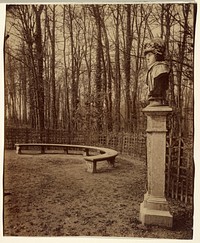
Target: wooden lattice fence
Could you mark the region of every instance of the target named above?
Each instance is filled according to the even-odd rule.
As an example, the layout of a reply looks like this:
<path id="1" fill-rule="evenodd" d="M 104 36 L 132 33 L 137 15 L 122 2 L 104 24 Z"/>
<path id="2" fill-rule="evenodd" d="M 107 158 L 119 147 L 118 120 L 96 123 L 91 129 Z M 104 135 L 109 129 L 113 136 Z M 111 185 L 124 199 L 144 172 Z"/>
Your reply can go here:
<path id="1" fill-rule="evenodd" d="M 194 177 L 194 172 L 193 149 L 193 144 L 185 141 L 181 138 L 169 138 L 167 142 L 166 155 L 166 195 L 171 198 L 182 201 L 182 202 L 192 204 L 193 200 Z"/>
<path id="2" fill-rule="evenodd" d="M 146 132 L 128 133 L 100 133 L 100 134 L 92 132 L 90 134 L 89 132 L 85 133 L 70 134 L 65 130 L 53 130 L 47 129 L 42 132 L 43 142 L 50 143 L 68 143 L 101 146 L 115 149 L 123 154 L 131 155 L 135 157 L 140 157 L 144 159 L 146 156 Z M 40 142 L 41 131 L 35 130 L 28 128 L 17 128 L 5 127 L 5 149 L 14 149 L 16 143 L 35 143 Z"/>
<path id="3" fill-rule="evenodd" d="M 4 138 L 4 143 L 5 149 L 14 149 L 16 143 L 35 143 L 40 142 L 41 132 L 42 131 L 32 129 L 30 128 L 21 128 L 5 127 Z M 42 133 L 43 141 L 47 143 L 68 143 L 70 142 L 70 138 L 69 133 L 65 130 L 55 130 L 45 129 Z"/>
<path id="4" fill-rule="evenodd" d="M 117 133 L 101 134 L 99 137 L 99 145 L 104 146 L 115 149 L 121 153 L 123 154 L 130 155 L 135 157 L 139 157 L 142 159 L 146 158 L 146 133 L 142 132 L 139 132 L 135 133 Z"/>

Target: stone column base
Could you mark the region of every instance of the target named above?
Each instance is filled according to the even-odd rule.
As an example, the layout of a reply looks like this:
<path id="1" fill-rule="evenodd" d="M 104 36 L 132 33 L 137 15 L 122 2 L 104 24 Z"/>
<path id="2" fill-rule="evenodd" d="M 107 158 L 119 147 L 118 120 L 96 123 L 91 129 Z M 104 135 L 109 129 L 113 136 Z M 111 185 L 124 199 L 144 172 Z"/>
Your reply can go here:
<path id="1" fill-rule="evenodd" d="M 162 227 L 172 228 L 173 222 L 173 217 L 170 213 L 168 209 L 168 204 L 165 198 L 155 198 L 151 196 L 148 197 L 148 199 L 146 194 L 144 201 L 140 204 L 140 215 L 139 219 L 142 224 L 145 225 L 158 225 Z"/>

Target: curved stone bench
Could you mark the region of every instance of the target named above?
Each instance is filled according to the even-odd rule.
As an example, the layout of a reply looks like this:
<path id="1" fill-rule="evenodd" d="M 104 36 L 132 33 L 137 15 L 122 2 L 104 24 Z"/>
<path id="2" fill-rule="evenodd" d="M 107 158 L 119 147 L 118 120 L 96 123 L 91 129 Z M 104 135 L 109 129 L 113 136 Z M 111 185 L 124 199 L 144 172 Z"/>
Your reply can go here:
<path id="1" fill-rule="evenodd" d="M 92 146 L 79 145 L 65 144 L 56 144 L 36 143 L 18 143 L 16 144 L 15 145 L 17 154 L 21 154 L 22 153 L 22 149 L 26 148 L 35 147 L 39 147 L 41 152 L 42 153 L 46 153 L 48 148 L 63 148 L 64 153 L 68 154 L 69 150 L 76 149 L 83 151 L 83 155 L 86 162 L 88 172 L 95 173 L 97 170 L 97 162 L 107 160 L 110 166 L 114 167 L 115 163 L 115 158 L 118 154 L 118 152 L 112 149 L 105 148 Z M 89 151 L 94 151 L 100 153 L 96 155 L 90 155 Z"/>

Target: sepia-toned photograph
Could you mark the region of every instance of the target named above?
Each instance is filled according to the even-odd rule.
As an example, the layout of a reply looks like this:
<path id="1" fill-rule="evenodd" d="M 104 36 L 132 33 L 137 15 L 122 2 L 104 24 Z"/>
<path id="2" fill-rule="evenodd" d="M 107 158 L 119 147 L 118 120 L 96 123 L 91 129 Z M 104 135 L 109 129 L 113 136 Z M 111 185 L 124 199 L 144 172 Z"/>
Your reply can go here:
<path id="1" fill-rule="evenodd" d="M 142 2 L 124 3 L 44 3 L 6 4 L 4 40 L 3 52 L 4 56 L 4 141 L 3 176 L 3 236 L 42 237 L 65 237 L 76 236 L 109 238 L 154 239 L 192 240 L 194 236 L 194 181 L 195 177 L 194 144 L 194 64 L 197 5 L 194 1 L 159 3 Z"/>

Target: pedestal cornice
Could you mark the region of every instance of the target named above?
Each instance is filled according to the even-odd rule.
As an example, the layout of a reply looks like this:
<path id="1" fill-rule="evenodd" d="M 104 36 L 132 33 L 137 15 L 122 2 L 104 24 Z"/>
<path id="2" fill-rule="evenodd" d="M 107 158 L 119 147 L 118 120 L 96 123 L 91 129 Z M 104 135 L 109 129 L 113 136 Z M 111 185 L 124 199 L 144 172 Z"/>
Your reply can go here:
<path id="1" fill-rule="evenodd" d="M 145 107 L 142 111 L 147 115 L 152 116 L 166 116 L 167 114 L 172 112 L 172 108 L 168 106 L 149 106 Z"/>

